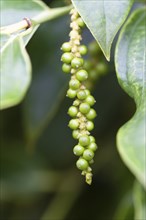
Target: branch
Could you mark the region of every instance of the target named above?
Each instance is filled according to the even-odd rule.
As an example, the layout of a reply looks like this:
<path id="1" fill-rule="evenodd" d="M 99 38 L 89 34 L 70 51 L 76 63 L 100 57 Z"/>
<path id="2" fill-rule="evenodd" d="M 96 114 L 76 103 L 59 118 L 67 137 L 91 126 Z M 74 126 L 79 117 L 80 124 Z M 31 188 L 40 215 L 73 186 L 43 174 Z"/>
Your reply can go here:
<path id="1" fill-rule="evenodd" d="M 27 29 L 33 26 L 38 25 L 42 23 L 47 22 L 49 20 L 54 19 L 60 16 L 64 15 L 69 12 L 72 8 L 73 7 L 71 4 L 70 6 L 62 7 L 58 8 L 50 9 L 47 10 L 35 17 L 31 19 L 29 18 L 25 18 L 21 21 L 17 23 L 10 25 L 2 27 L 0 29 L 1 34 L 11 34 L 26 30 Z"/>

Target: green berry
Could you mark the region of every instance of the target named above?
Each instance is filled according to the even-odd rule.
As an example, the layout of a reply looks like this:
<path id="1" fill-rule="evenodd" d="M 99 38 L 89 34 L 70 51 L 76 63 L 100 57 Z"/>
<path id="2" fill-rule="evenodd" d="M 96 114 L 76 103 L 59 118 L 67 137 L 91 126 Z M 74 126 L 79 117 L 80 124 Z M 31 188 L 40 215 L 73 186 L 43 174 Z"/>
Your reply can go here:
<path id="1" fill-rule="evenodd" d="M 69 87 L 74 90 L 75 90 L 79 89 L 80 85 L 80 81 L 76 79 L 71 79 L 69 83 Z"/>
<path id="2" fill-rule="evenodd" d="M 83 90 L 81 90 L 77 92 L 77 95 L 78 99 L 83 100 L 87 97 L 86 92 Z"/>
<path id="3" fill-rule="evenodd" d="M 68 52 L 67 52 L 63 54 L 61 58 L 61 61 L 65 63 L 70 64 L 73 58 L 73 54 Z"/>
<path id="4" fill-rule="evenodd" d="M 69 123 L 69 127 L 74 130 L 78 128 L 79 127 L 79 123 L 78 119 L 71 119 Z"/>
<path id="5" fill-rule="evenodd" d="M 84 114 L 87 114 L 90 110 L 90 105 L 87 103 L 81 103 L 79 107 L 80 112 Z"/>
<path id="6" fill-rule="evenodd" d="M 85 91 L 87 96 L 90 95 L 90 91 L 87 89 L 83 90 Z"/>
<path id="7" fill-rule="evenodd" d="M 71 66 L 74 68 L 78 68 L 82 66 L 83 66 L 84 60 L 81 58 L 76 57 L 74 58 L 73 58 L 71 62 Z"/>
<path id="8" fill-rule="evenodd" d="M 94 156 L 94 152 L 92 150 L 88 149 L 86 149 L 83 154 L 83 158 L 86 160 L 92 160 Z"/>
<path id="9" fill-rule="evenodd" d="M 87 102 L 85 103 L 87 103 L 91 106 L 93 106 L 95 104 L 95 100 L 93 96 L 92 95 L 88 95 L 85 101 Z"/>
<path id="10" fill-rule="evenodd" d="M 90 140 L 90 144 L 91 143 L 95 142 L 95 138 L 93 136 L 89 136 Z"/>
<path id="11" fill-rule="evenodd" d="M 89 74 L 89 78 L 94 81 L 95 79 L 96 81 L 99 77 L 99 75 L 96 69 L 91 69 L 93 70 L 90 70 Z"/>
<path id="12" fill-rule="evenodd" d="M 96 69 L 97 73 L 103 75 L 107 73 L 107 65 L 103 62 L 101 62 L 97 64 Z"/>
<path id="13" fill-rule="evenodd" d="M 76 145 L 73 149 L 74 154 L 77 156 L 81 156 L 82 155 L 84 151 L 84 147 L 83 147 L 80 145 Z"/>
<path id="14" fill-rule="evenodd" d="M 88 160 L 89 164 L 93 164 L 94 162 L 94 160 L 93 159 L 89 161 Z"/>
<path id="15" fill-rule="evenodd" d="M 73 103 L 74 106 L 78 107 L 80 105 L 80 101 L 76 99 Z"/>
<path id="16" fill-rule="evenodd" d="M 66 73 L 70 73 L 71 69 L 71 65 L 64 63 L 62 66 L 62 71 Z"/>
<path id="17" fill-rule="evenodd" d="M 101 51 L 101 50 L 96 41 L 94 41 L 90 43 L 88 47 L 89 53 L 93 56 L 94 56 L 100 53 Z"/>
<path id="18" fill-rule="evenodd" d="M 82 135 L 79 139 L 79 141 L 80 145 L 84 147 L 85 146 L 89 145 L 90 143 L 90 139 L 88 135 Z"/>
<path id="19" fill-rule="evenodd" d="M 81 158 L 76 162 L 76 164 L 77 168 L 81 170 L 86 170 L 88 167 L 88 163 L 85 159 Z"/>
<path id="20" fill-rule="evenodd" d="M 90 131 L 94 129 L 94 123 L 91 121 L 87 121 L 86 126 L 87 130 Z"/>
<path id="21" fill-rule="evenodd" d="M 79 48 L 79 51 L 81 55 L 86 55 L 87 53 L 87 47 L 85 45 L 81 45 Z"/>
<path id="22" fill-rule="evenodd" d="M 68 97 L 71 98 L 75 98 L 77 94 L 77 91 L 70 89 L 68 89 L 67 94 Z"/>
<path id="23" fill-rule="evenodd" d="M 80 131 L 78 130 L 73 130 L 72 135 L 74 139 L 78 139 L 80 135 Z"/>
<path id="24" fill-rule="evenodd" d="M 91 110 L 87 113 L 89 114 L 86 114 L 87 119 L 92 120 L 97 116 L 96 111 L 94 109 L 90 109 Z"/>
<path id="25" fill-rule="evenodd" d="M 85 70 L 90 70 L 92 68 L 92 64 L 90 60 L 85 60 L 84 63 L 83 68 L 84 66 Z"/>
<path id="26" fill-rule="evenodd" d="M 68 113 L 71 117 L 75 117 L 76 116 L 78 112 L 78 108 L 74 106 L 72 106 L 68 109 Z"/>
<path id="27" fill-rule="evenodd" d="M 97 144 L 95 142 L 91 142 L 89 146 L 88 145 L 88 149 L 93 150 L 91 151 L 96 151 L 97 149 Z"/>
<path id="28" fill-rule="evenodd" d="M 77 24 L 78 24 L 80 28 L 84 28 L 85 26 L 85 24 L 81 17 L 80 16 L 77 20 Z"/>
<path id="29" fill-rule="evenodd" d="M 83 70 L 79 70 L 76 74 L 77 79 L 80 81 L 85 81 L 88 77 L 88 72 L 86 70 L 82 69 Z"/>
<path id="30" fill-rule="evenodd" d="M 61 48 L 64 52 L 70 52 L 71 50 L 71 46 L 70 42 L 67 42 L 63 43 L 63 44 Z"/>

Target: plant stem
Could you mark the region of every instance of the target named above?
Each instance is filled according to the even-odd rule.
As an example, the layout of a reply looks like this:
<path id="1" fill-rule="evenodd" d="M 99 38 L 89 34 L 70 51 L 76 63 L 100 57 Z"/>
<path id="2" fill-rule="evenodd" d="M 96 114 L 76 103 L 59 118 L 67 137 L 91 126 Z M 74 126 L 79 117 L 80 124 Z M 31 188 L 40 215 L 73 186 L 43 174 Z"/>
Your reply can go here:
<path id="1" fill-rule="evenodd" d="M 2 27 L 0 29 L 1 34 L 11 34 L 19 32 L 25 30 L 30 27 L 29 22 L 28 24 L 27 19 L 30 20 L 31 24 L 31 27 L 48 21 L 49 20 L 54 19 L 65 14 L 69 12 L 73 6 L 71 4 L 70 6 L 55 8 L 46 10 L 37 16 L 31 19 L 32 18 L 28 18 L 14 24 Z"/>

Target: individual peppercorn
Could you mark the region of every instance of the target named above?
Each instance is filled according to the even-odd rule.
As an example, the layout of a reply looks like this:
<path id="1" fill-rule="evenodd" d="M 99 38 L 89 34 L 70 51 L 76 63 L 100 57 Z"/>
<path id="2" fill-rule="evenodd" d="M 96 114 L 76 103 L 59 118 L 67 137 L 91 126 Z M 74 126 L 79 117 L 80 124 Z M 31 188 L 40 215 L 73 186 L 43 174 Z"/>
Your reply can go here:
<path id="1" fill-rule="evenodd" d="M 85 91 L 83 90 L 81 90 L 77 92 L 77 96 L 79 100 L 83 100 L 86 99 L 87 96 Z"/>
<path id="2" fill-rule="evenodd" d="M 70 89 L 68 89 L 67 94 L 68 97 L 71 98 L 75 98 L 77 93 L 77 91 Z"/>
<path id="3" fill-rule="evenodd" d="M 81 55 L 86 55 L 87 53 L 87 47 L 85 45 L 81 45 L 79 48 L 79 51 Z"/>
<path id="4" fill-rule="evenodd" d="M 88 47 L 89 53 L 93 56 L 97 55 L 102 52 L 101 51 L 101 50 L 96 41 L 92 41 L 89 45 Z"/>
<path id="5" fill-rule="evenodd" d="M 83 158 L 86 160 L 92 160 L 94 156 L 94 152 L 92 150 L 88 149 L 86 149 L 83 154 Z"/>
<path id="6" fill-rule="evenodd" d="M 87 96 L 90 95 L 90 91 L 87 89 L 83 90 L 85 91 Z"/>
<path id="7" fill-rule="evenodd" d="M 95 142 L 91 142 L 91 141 L 90 139 L 90 144 L 88 145 L 88 149 L 93 150 L 91 151 L 96 151 L 97 149 L 97 144 Z"/>
<path id="8" fill-rule="evenodd" d="M 76 79 L 71 79 L 69 83 L 69 87 L 74 90 L 77 90 L 80 86 L 80 81 Z"/>
<path id="9" fill-rule="evenodd" d="M 66 73 L 70 73 L 71 69 L 71 65 L 64 63 L 62 66 L 62 71 Z"/>
<path id="10" fill-rule="evenodd" d="M 91 69 L 93 70 L 90 70 L 90 72 L 89 76 L 90 80 L 95 81 L 100 77 L 100 73 L 95 69 Z"/>
<path id="11" fill-rule="evenodd" d="M 89 164 L 93 164 L 94 162 L 94 160 L 92 158 L 89 162 L 88 160 Z"/>
<path id="12" fill-rule="evenodd" d="M 85 149 L 83 149 L 85 148 L 80 145 L 76 145 L 73 149 L 74 154 L 77 156 L 81 156 L 83 153 Z"/>
<path id="13" fill-rule="evenodd" d="M 80 104 L 80 100 L 75 100 L 73 103 L 74 106 L 79 106 Z"/>
<path id="14" fill-rule="evenodd" d="M 92 120 L 97 116 L 96 111 L 94 109 L 90 109 L 86 115 L 87 119 Z"/>
<path id="15" fill-rule="evenodd" d="M 90 110 L 90 105 L 87 103 L 81 103 L 79 107 L 80 112 L 84 114 L 87 114 Z"/>
<path id="16" fill-rule="evenodd" d="M 71 119 L 69 123 L 69 127 L 74 130 L 78 128 L 79 127 L 79 123 L 78 119 Z"/>
<path id="17" fill-rule="evenodd" d="M 73 58 L 73 54 L 69 52 L 66 52 L 62 55 L 61 60 L 61 61 L 65 63 L 70 64 Z"/>
<path id="18" fill-rule="evenodd" d="M 98 74 L 103 75 L 107 73 L 107 65 L 103 62 L 101 62 L 96 65 L 96 70 Z"/>
<path id="19" fill-rule="evenodd" d="M 70 42 L 67 42 L 63 43 L 63 44 L 61 48 L 64 52 L 70 52 L 71 50 L 71 46 Z"/>
<path id="20" fill-rule="evenodd" d="M 88 135 L 83 135 L 79 138 L 79 142 L 81 146 L 86 146 L 90 144 L 90 139 Z"/>
<path id="21" fill-rule="evenodd" d="M 94 143 L 95 142 L 95 138 L 93 136 L 89 136 L 90 140 L 90 143 Z"/>
<path id="22" fill-rule="evenodd" d="M 78 161 L 76 163 L 77 168 L 81 170 L 86 170 L 88 167 L 89 166 L 87 161 L 85 159 L 82 158 L 78 159 Z"/>
<path id="23" fill-rule="evenodd" d="M 90 131 L 94 129 L 94 123 L 91 121 L 87 121 L 86 123 L 86 127 L 88 131 Z"/>
<path id="24" fill-rule="evenodd" d="M 95 104 L 95 100 L 93 96 L 92 95 L 88 95 L 85 101 L 87 103 L 91 106 L 93 106 Z"/>
<path id="25" fill-rule="evenodd" d="M 72 135 L 74 139 L 79 139 L 80 135 L 80 130 L 73 130 Z"/>
<path id="26" fill-rule="evenodd" d="M 71 62 L 71 66 L 74 68 L 78 68 L 82 66 L 83 66 L 84 61 L 82 60 L 84 59 L 76 57 L 74 58 L 73 58 Z"/>
<path id="27" fill-rule="evenodd" d="M 72 106 L 68 109 L 68 113 L 71 117 L 75 117 L 77 115 L 78 111 L 77 107 L 73 106 Z"/>
<path id="28" fill-rule="evenodd" d="M 80 16 L 77 20 L 77 25 L 78 23 L 79 27 L 84 28 L 85 26 L 85 24 L 81 17 Z"/>
<path id="29" fill-rule="evenodd" d="M 81 82 L 86 80 L 88 77 L 88 72 L 86 70 L 82 69 L 83 70 L 79 70 L 76 74 L 76 78 L 80 81 L 81 81 Z"/>
<path id="30" fill-rule="evenodd" d="M 85 60 L 84 63 L 83 68 L 84 66 L 84 69 L 88 71 L 91 70 L 92 66 L 92 64 L 90 60 Z"/>

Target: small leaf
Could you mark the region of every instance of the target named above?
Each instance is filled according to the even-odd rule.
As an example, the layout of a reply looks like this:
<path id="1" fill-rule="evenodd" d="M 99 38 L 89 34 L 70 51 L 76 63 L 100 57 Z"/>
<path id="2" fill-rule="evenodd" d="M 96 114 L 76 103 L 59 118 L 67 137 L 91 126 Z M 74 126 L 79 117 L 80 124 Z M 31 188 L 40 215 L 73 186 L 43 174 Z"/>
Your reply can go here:
<path id="1" fill-rule="evenodd" d="M 11 37 L 3 47 L 2 46 L 1 53 L 1 103 L 0 108 L 3 109 L 18 104 L 24 96 L 28 87 L 30 83 L 31 77 L 31 64 L 27 53 L 25 49 L 23 44 L 23 40 L 19 37 L 15 36 L 16 37 Z"/>
<path id="2" fill-rule="evenodd" d="M 136 181 L 135 181 L 133 193 L 133 197 L 135 210 L 135 218 L 133 219 L 138 220 L 142 220 L 146 219 L 146 201 L 145 192 L 142 186 Z"/>
<path id="3" fill-rule="evenodd" d="M 145 64 L 146 66 L 145 57 L 145 50 L 146 52 L 145 44 L 146 28 L 145 30 L 146 10 L 141 8 L 135 11 L 130 17 L 124 27 L 119 37 L 116 49 L 115 63 L 116 67 L 117 75 L 119 82 L 123 89 L 135 100 L 136 104 L 136 112 L 132 118 L 118 131 L 117 139 L 118 149 L 120 154 L 122 158 L 125 163 L 141 183 L 146 187 L 145 176 L 145 145 L 146 147 L 145 138 L 145 127 L 146 111 L 145 107 L 146 93 L 146 71 Z"/>
<path id="4" fill-rule="evenodd" d="M 110 61 L 110 54 L 111 46 L 115 36 L 120 28 L 124 22 L 132 6 L 133 2 L 133 0 L 116 1 L 114 0 L 99 0 L 90 1 L 80 0 L 72 0 L 72 1 L 74 5 L 85 22 L 87 26 L 99 44 L 108 61 L 109 59 Z"/>

